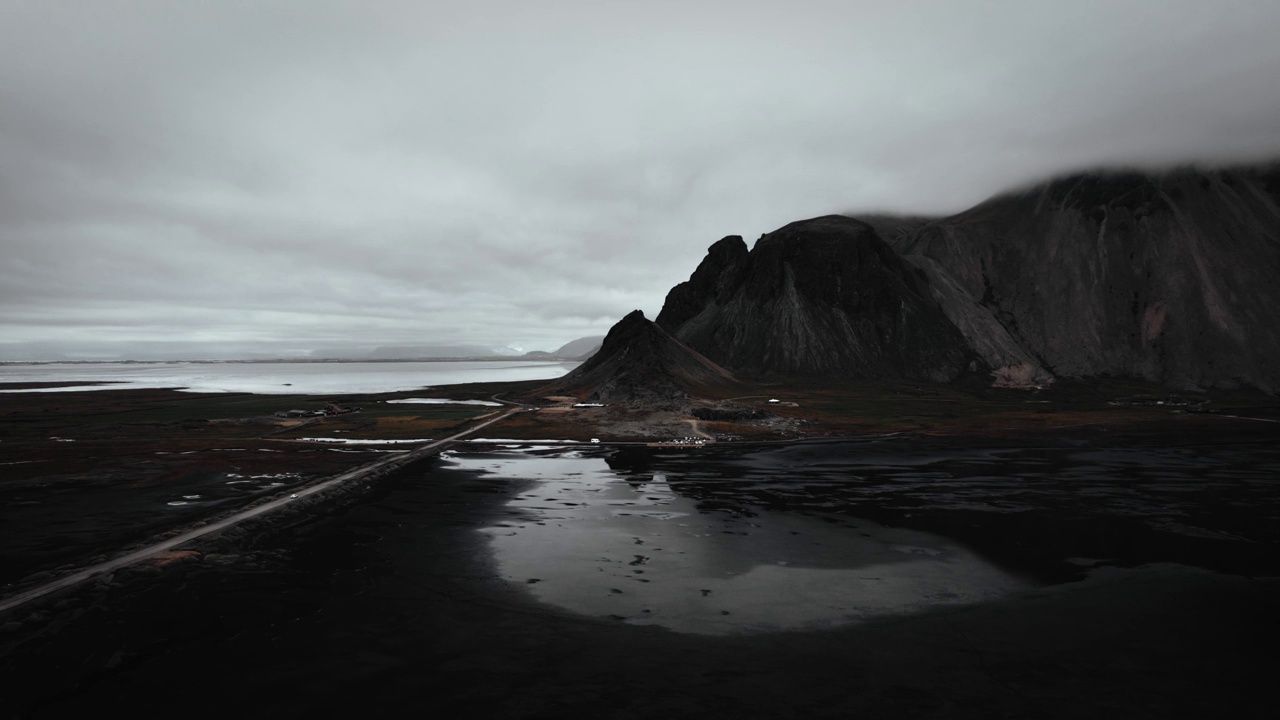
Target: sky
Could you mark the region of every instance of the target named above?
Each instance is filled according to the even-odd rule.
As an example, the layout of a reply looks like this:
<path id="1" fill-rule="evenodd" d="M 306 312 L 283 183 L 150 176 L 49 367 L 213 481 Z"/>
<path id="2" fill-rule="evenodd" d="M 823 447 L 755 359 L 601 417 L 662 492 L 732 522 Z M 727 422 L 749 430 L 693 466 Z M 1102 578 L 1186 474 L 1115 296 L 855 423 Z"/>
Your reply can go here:
<path id="1" fill-rule="evenodd" d="M 0 0 L 0 360 L 133 357 L 300 357 L 364 353 L 381 346 L 476 345 L 512 352 L 551 350 L 578 337 L 601 334 L 633 308 L 655 317 L 669 288 L 688 277 L 713 242 L 729 234 L 754 239 L 791 221 L 836 212 L 952 213 L 1010 188 L 1084 168 L 1244 163 L 1280 158 L 1280 3 L 1269 0 L 877 1 L 683 2 L 444 2 Z"/>

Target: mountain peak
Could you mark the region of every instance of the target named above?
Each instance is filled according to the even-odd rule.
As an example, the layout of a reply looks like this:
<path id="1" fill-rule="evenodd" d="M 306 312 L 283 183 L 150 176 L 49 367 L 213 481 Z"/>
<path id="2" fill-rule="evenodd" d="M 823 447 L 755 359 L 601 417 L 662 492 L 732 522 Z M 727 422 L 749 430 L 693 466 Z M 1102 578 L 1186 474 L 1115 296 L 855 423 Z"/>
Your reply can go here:
<path id="1" fill-rule="evenodd" d="M 569 394 L 598 402 L 650 407 L 676 406 L 685 403 L 691 394 L 699 394 L 709 387 L 722 385 L 735 381 L 731 374 L 672 336 L 645 316 L 641 310 L 635 310 L 624 317 L 610 329 L 598 351 L 580 366 L 540 394 Z"/>
<path id="2" fill-rule="evenodd" d="M 689 281 L 672 289 L 657 324 L 713 361 L 733 371 L 764 375 L 836 375 L 847 377 L 952 380 L 967 369 L 973 359 L 961 335 L 930 296 L 924 275 L 903 261 L 868 224 L 846 216 L 830 215 L 794 222 L 762 237 L 749 253 L 731 237 L 714 244 Z"/>

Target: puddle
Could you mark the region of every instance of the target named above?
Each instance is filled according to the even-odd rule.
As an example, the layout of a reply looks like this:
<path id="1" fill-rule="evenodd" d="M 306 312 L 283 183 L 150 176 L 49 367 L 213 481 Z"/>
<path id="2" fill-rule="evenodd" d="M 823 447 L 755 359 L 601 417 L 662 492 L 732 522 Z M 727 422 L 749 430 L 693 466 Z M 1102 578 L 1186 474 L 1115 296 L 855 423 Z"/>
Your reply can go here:
<path id="1" fill-rule="evenodd" d="M 700 512 L 695 501 L 675 493 L 662 472 L 638 479 L 611 470 L 601 455 L 544 449 L 449 454 L 448 462 L 491 476 L 539 481 L 508 504 L 516 518 L 485 529 L 501 573 L 507 580 L 526 587 L 538 600 L 578 613 L 697 634 L 720 635 L 828 628 L 885 616 L 907 614 L 942 606 L 986 602 L 1028 587 L 1026 583 L 945 537 L 841 516 L 817 517 L 755 508 Z"/>

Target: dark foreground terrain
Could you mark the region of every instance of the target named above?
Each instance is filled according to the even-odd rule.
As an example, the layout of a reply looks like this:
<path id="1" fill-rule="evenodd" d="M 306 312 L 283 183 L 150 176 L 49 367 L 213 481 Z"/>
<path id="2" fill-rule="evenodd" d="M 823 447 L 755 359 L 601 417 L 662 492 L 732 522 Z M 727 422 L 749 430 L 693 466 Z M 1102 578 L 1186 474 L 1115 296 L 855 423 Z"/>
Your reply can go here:
<path id="1" fill-rule="evenodd" d="M 397 440 L 440 437 L 492 408 L 469 406 L 396 405 L 382 402 L 414 393 L 335 397 L 228 393 L 204 394 L 165 389 L 121 390 L 108 389 L 88 392 L 0 392 L 0 596 L 7 595 L 32 574 L 82 564 L 162 533 L 290 491 L 301 485 L 372 462 L 401 446 L 308 442 L 302 438 Z M 329 417 L 279 418 L 274 413 L 295 408 L 318 411 L 331 401 L 361 406 L 361 411 Z M 0 383 L 0 389 L 13 390 L 58 383 Z"/>
<path id="2" fill-rule="evenodd" d="M 13 717 L 64 717 L 116 708 L 135 714 L 296 718 L 347 713 L 376 717 L 444 712 L 459 717 L 537 718 L 954 717 L 1273 717 L 1280 600 L 1280 452 L 1274 423 L 1224 419 L 1156 433 L 1093 426 L 997 440 L 916 435 L 699 449 L 470 447 L 415 466 L 370 488 L 361 498 L 270 523 L 105 579 L 57 601 L 1 618 L 3 713 Z M 838 604 L 833 615 L 809 618 L 803 629 L 771 629 L 768 614 L 734 624 L 745 604 L 728 596 L 735 580 L 780 567 L 855 575 L 864 586 L 917 566 L 969 588 L 979 565 L 1005 579 L 998 595 L 976 603 L 944 590 L 894 611 L 858 613 L 857 593 L 795 601 Z M 533 577 L 499 548 L 533 548 L 548 560 L 546 572 Z M 599 603 L 618 597 L 616 613 L 573 613 L 564 602 Z M 593 522 L 595 541 L 573 532 Z M 714 628 L 698 612 L 724 618 Z"/>

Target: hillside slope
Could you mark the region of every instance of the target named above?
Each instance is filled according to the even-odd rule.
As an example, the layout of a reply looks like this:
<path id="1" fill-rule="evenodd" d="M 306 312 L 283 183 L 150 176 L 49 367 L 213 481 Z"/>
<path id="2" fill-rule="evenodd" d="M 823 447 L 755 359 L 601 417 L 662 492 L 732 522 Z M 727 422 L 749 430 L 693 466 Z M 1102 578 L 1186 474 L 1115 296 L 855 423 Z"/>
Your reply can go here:
<path id="1" fill-rule="evenodd" d="M 1083 175 L 1052 181 L 1023 192 L 1001 196 L 952 217 L 936 220 L 895 238 L 896 249 L 930 277 L 930 290 L 988 364 L 1011 375 L 1084 377 L 1105 375 L 1137 377 L 1183 388 L 1250 385 L 1272 392 L 1280 385 L 1280 331 L 1275 320 L 1280 305 L 1280 176 L 1274 168 L 1138 174 Z"/>

